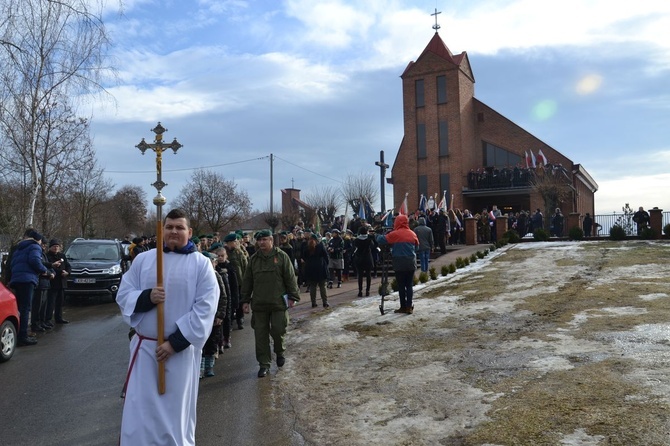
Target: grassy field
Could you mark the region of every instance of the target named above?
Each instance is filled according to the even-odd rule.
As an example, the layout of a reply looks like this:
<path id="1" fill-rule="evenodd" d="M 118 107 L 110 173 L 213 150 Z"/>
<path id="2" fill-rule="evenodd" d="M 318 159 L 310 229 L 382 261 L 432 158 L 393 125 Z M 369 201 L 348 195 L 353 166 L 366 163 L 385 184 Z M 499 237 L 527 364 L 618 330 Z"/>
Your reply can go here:
<path id="1" fill-rule="evenodd" d="M 289 401 L 297 430 L 308 444 L 359 445 L 670 445 L 669 403 L 670 375 L 670 244 L 647 241 L 624 242 L 538 243 L 512 245 L 415 293 L 415 315 L 379 315 L 376 299 L 363 300 L 295 327 L 288 337 L 292 362 L 278 377 L 276 389 Z"/>

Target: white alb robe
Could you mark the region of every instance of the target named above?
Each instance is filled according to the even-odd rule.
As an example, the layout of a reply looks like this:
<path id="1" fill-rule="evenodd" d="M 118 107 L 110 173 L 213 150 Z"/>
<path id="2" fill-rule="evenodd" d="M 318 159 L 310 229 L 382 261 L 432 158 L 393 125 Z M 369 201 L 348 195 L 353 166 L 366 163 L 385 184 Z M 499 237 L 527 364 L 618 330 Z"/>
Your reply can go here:
<path id="1" fill-rule="evenodd" d="M 137 255 L 128 271 L 124 275 L 116 298 L 125 322 L 137 330 L 130 343 L 130 362 L 137 351 L 135 362 L 129 365 L 130 373 L 124 402 L 120 445 L 195 445 L 196 412 L 201 354 L 202 348 L 212 329 L 219 296 L 219 288 L 210 260 L 198 252 L 189 254 L 163 253 L 163 284 L 166 295 L 164 306 L 165 339 L 179 328 L 184 337 L 192 344 L 186 349 L 171 356 L 165 363 L 166 392 L 161 396 L 158 391 L 158 363 L 156 359 L 157 319 L 157 308 L 146 312 L 134 313 L 137 300 L 142 291 L 156 286 L 156 249 Z"/>

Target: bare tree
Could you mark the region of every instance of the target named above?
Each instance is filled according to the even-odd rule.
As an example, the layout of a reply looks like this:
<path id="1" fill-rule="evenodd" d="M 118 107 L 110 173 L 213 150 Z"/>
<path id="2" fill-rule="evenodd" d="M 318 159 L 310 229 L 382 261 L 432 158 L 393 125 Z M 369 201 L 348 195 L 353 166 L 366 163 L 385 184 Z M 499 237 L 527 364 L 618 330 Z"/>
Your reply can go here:
<path id="1" fill-rule="evenodd" d="M 137 233 L 144 230 L 147 213 L 147 208 L 146 204 L 147 200 L 146 193 L 141 187 L 137 186 L 125 185 L 116 192 L 112 198 L 110 203 L 114 213 L 113 219 L 117 222 L 119 236 L 131 233 Z"/>
<path id="2" fill-rule="evenodd" d="M 15 240 L 20 236 L 25 228 L 24 224 L 25 220 L 20 211 L 23 207 L 21 206 L 22 194 L 21 185 L 14 182 L 4 181 L 0 181 L 0 189 L 3 191 L 0 194 L 0 234 L 4 235 L 8 235 L 10 240 Z M 0 249 L 8 247 L 6 246 L 0 246 Z"/>
<path id="3" fill-rule="evenodd" d="M 361 199 L 367 199 L 370 204 L 376 201 L 379 195 L 378 185 L 373 174 L 369 173 L 361 172 L 357 174 L 348 174 L 346 179 L 342 188 L 342 194 L 344 199 L 353 210 L 359 209 Z"/>
<path id="4" fill-rule="evenodd" d="M 72 192 L 69 211 L 74 216 L 77 223 L 77 231 L 79 236 L 86 237 L 95 237 L 99 231 L 96 227 L 96 217 L 100 212 L 101 208 L 109 201 L 109 193 L 113 188 L 111 182 L 103 177 L 101 169 L 96 168 L 93 163 L 90 169 L 83 169 L 74 173 L 71 178 L 72 186 Z"/>
<path id="5" fill-rule="evenodd" d="M 529 181 L 532 188 L 539 193 L 544 202 L 545 215 L 549 216 L 553 215 L 555 209 L 570 198 L 573 192 L 571 181 L 566 172 L 563 168 L 550 169 L 540 166 L 534 172 Z M 549 226 L 550 222 L 550 218 L 545 218 L 545 226 Z"/>
<path id="6" fill-rule="evenodd" d="M 301 218 L 299 213 L 291 210 L 287 211 L 283 210 L 280 217 L 281 224 L 284 229 L 291 230 L 293 229 Z"/>
<path id="7" fill-rule="evenodd" d="M 306 204 L 313 208 L 322 226 L 325 224 L 332 224 L 335 220 L 342 196 L 340 192 L 333 187 L 327 186 L 316 188 L 305 196 L 304 201 Z"/>
<path id="8" fill-rule="evenodd" d="M 248 218 L 251 210 L 251 202 L 246 192 L 237 190 L 237 185 L 231 180 L 227 180 L 221 175 L 212 171 L 203 169 L 194 172 L 191 181 L 184 186 L 175 202 L 177 206 L 185 210 L 191 217 L 191 222 L 195 232 L 210 231 L 219 232 L 228 227 L 236 225 Z"/>
<path id="9" fill-rule="evenodd" d="M 95 3 L 84 0 L 20 0 L 0 2 L 0 14 L 4 19 L 0 24 L 0 131 L 5 134 L 25 160 L 30 176 L 31 194 L 27 223 L 32 224 L 42 181 L 39 171 L 45 171 L 39 156 L 39 146 L 45 142 L 41 136 L 54 104 L 88 93 L 104 91 L 101 84 L 105 74 L 114 71 L 104 65 L 110 43 L 102 19 L 102 5 L 98 4 L 98 10 L 93 10 Z"/>

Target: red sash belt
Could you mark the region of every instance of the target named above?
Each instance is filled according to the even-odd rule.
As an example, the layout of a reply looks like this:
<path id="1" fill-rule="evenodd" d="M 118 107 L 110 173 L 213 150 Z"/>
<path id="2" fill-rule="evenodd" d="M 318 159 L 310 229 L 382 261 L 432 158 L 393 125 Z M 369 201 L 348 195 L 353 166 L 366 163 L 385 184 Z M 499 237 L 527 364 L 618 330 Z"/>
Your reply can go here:
<path id="1" fill-rule="evenodd" d="M 126 379 L 123 388 L 121 395 L 121 398 L 125 398 L 126 393 L 131 373 L 133 369 L 142 341 L 146 339 L 146 340 L 157 341 L 157 339 L 144 336 L 137 333 L 135 334 L 139 337 L 139 341 L 134 351 L 128 370 Z"/>

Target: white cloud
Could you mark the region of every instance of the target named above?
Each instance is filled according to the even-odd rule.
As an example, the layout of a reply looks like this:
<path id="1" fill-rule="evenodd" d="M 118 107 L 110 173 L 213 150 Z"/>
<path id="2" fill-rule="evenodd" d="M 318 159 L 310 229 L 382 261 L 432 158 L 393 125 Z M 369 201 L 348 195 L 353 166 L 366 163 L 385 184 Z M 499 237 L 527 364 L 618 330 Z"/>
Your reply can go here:
<path id="1" fill-rule="evenodd" d="M 628 202 L 633 209 L 643 205 L 647 209 L 654 207 L 670 210 L 670 197 L 667 191 L 670 180 L 670 150 L 648 153 L 638 153 L 616 158 L 609 158 L 589 169 L 589 173 L 595 178 L 599 186 L 599 191 L 595 194 L 596 206 L 596 213 L 601 213 L 621 212 L 622 207 Z"/>
<path id="2" fill-rule="evenodd" d="M 335 48 L 344 48 L 350 46 L 353 40 L 366 34 L 367 29 L 373 25 L 374 20 L 371 14 L 365 9 L 354 3 L 338 0 L 329 0 L 316 2 L 312 0 L 288 0 L 286 4 L 286 14 L 301 21 L 306 29 L 305 41 L 311 45 L 315 44 Z"/>

